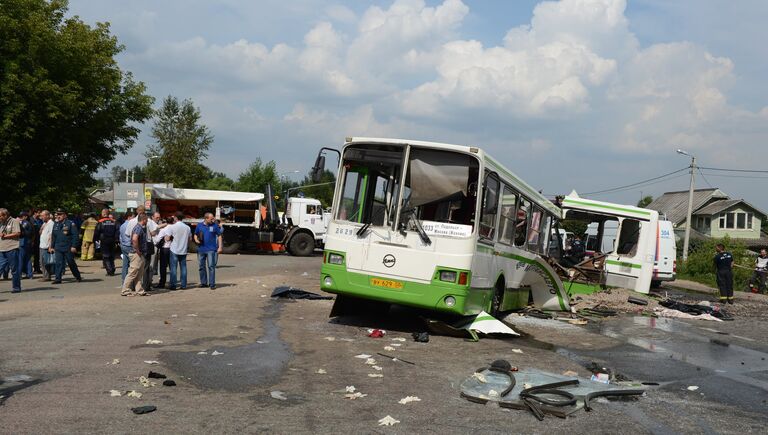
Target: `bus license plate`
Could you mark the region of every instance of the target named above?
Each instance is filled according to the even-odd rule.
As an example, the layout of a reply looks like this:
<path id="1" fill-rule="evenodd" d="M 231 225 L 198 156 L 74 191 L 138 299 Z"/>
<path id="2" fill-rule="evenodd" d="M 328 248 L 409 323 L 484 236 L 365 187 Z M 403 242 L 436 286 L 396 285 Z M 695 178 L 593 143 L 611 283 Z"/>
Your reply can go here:
<path id="1" fill-rule="evenodd" d="M 371 278 L 371 285 L 379 287 L 387 288 L 392 289 L 402 289 L 404 285 L 402 282 L 395 281 L 376 278 Z"/>

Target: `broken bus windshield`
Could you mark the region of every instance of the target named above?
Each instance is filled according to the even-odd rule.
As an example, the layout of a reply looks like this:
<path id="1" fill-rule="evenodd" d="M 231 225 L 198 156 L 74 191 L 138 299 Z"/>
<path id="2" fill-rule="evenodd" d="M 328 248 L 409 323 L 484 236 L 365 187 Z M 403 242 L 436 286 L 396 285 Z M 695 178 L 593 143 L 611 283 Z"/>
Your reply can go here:
<path id="1" fill-rule="evenodd" d="M 365 145 L 348 147 L 344 155 L 344 178 L 340 202 L 336 217 L 341 220 L 370 224 L 374 226 L 393 226 L 399 212 L 402 229 L 415 230 L 415 225 L 410 216 L 422 221 L 442 222 L 474 226 L 479 163 L 473 156 L 455 152 L 411 147 L 401 207 L 396 207 L 397 199 L 400 195 L 400 186 L 405 147 L 392 145 Z"/>

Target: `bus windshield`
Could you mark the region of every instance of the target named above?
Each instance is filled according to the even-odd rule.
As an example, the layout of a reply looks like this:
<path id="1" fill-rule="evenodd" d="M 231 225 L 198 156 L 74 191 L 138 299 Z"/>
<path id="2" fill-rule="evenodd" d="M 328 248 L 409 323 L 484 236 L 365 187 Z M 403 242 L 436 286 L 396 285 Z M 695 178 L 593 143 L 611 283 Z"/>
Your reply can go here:
<path id="1" fill-rule="evenodd" d="M 439 222 L 464 225 L 474 228 L 479 166 L 477 159 L 473 156 L 457 152 L 415 147 L 411 147 L 407 167 L 403 168 L 406 151 L 406 146 L 365 144 L 348 147 L 343 156 L 343 180 L 339 204 L 335 214 L 337 219 L 368 224 L 375 226 L 393 226 L 399 215 L 400 229 L 414 230 L 415 223 L 411 217 L 421 221 Z M 401 202 L 398 206 L 403 169 L 406 173 Z"/>

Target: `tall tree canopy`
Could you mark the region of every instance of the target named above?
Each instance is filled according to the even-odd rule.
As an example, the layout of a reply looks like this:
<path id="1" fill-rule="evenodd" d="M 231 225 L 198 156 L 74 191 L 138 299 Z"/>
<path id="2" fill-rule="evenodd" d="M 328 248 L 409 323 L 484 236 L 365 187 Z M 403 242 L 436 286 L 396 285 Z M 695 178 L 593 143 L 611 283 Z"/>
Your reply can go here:
<path id="1" fill-rule="evenodd" d="M 267 183 L 272 186 L 274 194 L 281 195 L 281 185 L 279 175 L 276 168 L 276 162 L 270 161 L 265 164 L 258 157 L 245 171 L 240 174 L 234 188 L 239 191 L 265 193 Z"/>
<path id="2" fill-rule="evenodd" d="M 155 144 L 149 146 L 145 155 L 149 162 L 145 172 L 148 179 L 152 181 L 173 183 L 175 187 L 184 188 L 191 188 L 202 187 L 210 175 L 209 169 L 201 162 L 206 159 L 209 148 L 213 141 L 213 137 L 208 128 L 200 123 L 201 115 L 199 110 L 189 98 L 180 102 L 176 97 L 168 96 L 163 101 L 161 108 L 157 111 L 154 125 L 152 129 L 151 136 L 156 140 Z"/>
<path id="3" fill-rule="evenodd" d="M 147 95 L 145 85 L 134 81 L 131 74 L 120 69 L 114 57 L 124 49 L 110 32 L 108 23 L 99 23 L 93 28 L 76 17 L 65 19 L 68 6 L 65 0 L 0 0 L 0 157 L 5 182 L 0 192 L 0 205 L 16 209 L 27 206 L 51 206 L 83 200 L 87 194 L 83 187 L 93 184 L 92 174 L 132 146 L 139 133 L 138 125 L 151 116 L 153 99 Z"/>
<path id="4" fill-rule="evenodd" d="M 648 206 L 652 201 L 653 203 L 653 196 L 648 195 L 643 197 L 638 201 L 637 206 L 638 207 L 644 208 Z"/>

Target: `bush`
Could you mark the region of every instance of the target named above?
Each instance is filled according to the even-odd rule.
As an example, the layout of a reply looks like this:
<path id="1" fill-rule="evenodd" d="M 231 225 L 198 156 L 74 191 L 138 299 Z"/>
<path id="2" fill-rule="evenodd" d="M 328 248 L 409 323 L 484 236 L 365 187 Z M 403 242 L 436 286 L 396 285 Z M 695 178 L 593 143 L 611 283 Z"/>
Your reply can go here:
<path id="1" fill-rule="evenodd" d="M 727 251 L 731 252 L 734 258 L 734 265 L 741 265 L 749 269 L 734 267 L 734 290 L 744 290 L 752 274 L 751 270 L 754 265 L 754 259 L 746 248 L 744 244 L 736 239 L 731 239 L 727 236 L 720 239 L 699 240 L 692 244 L 687 263 L 678 258 L 678 277 L 687 279 L 716 287 L 716 281 L 714 259 L 716 252 L 715 247 L 718 243 L 722 243 Z M 678 252 L 682 253 L 682 249 L 678 246 Z"/>

